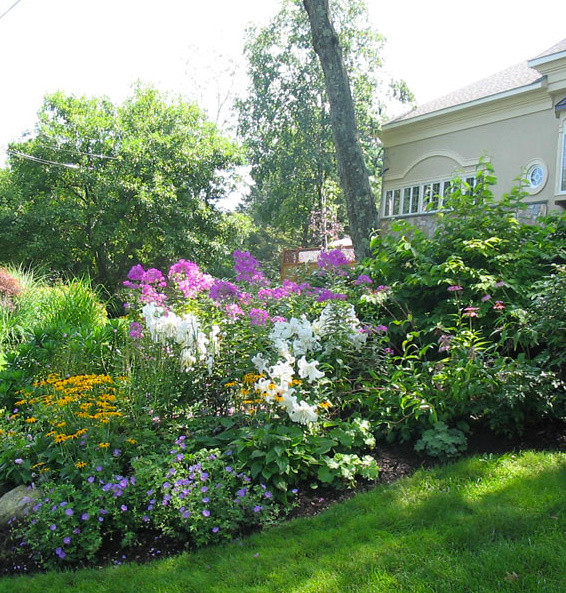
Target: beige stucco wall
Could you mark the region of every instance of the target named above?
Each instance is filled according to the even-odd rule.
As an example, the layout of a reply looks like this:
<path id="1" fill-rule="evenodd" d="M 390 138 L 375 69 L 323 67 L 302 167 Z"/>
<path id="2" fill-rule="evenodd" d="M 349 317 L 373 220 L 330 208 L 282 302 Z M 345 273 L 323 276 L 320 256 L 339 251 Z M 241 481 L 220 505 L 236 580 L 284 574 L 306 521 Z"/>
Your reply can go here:
<path id="1" fill-rule="evenodd" d="M 547 168 L 547 179 L 541 190 L 525 199 L 527 203 L 546 202 L 549 211 L 562 209 L 556 202 L 566 197 L 558 192 L 557 169 L 565 114 L 556 117 L 554 105 L 562 96 L 550 97 L 544 88 L 522 99 L 522 104 L 514 97 L 494 105 L 480 105 L 459 113 L 451 113 L 428 119 L 423 122 L 413 122 L 384 130 L 382 137 L 385 149 L 383 187 L 384 194 L 389 189 L 395 189 L 456 175 L 464 176 L 474 171 L 482 157 L 488 157 L 494 167 L 498 182 L 494 189 L 495 196 L 508 192 L 535 159 L 542 161 Z M 428 218 L 434 215 L 410 216 L 411 219 Z M 421 220 L 420 225 L 428 226 L 427 222 Z"/>

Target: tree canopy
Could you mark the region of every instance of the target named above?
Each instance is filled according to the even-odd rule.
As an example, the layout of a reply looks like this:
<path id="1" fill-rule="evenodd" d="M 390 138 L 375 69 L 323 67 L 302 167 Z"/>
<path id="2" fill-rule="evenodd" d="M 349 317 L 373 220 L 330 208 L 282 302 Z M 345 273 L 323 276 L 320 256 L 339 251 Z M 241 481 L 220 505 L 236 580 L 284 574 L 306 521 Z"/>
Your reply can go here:
<path id="1" fill-rule="evenodd" d="M 317 241 L 309 231 L 311 212 L 323 211 L 327 217 L 338 211 L 340 218 L 345 219 L 344 203 L 339 182 L 329 107 L 323 71 L 313 46 L 309 20 L 300 0 L 285 0 L 281 10 L 265 28 L 249 30 L 245 51 L 248 61 L 249 87 L 247 96 L 238 102 L 239 131 L 247 147 L 255 184 L 245 205 L 260 224 L 271 224 L 285 230 L 305 246 Z M 382 37 L 370 27 L 366 6 L 363 0 L 332 0 L 334 24 L 337 30 L 352 89 L 366 165 L 376 182 L 380 165 L 380 146 L 377 136 L 387 95 L 408 96 L 404 85 L 392 84 L 381 72 Z"/>
<path id="2" fill-rule="evenodd" d="M 9 170 L 0 177 L 0 252 L 5 261 L 42 264 L 61 272 L 88 273 L 108 287 L 116 286 L 133 263 L 146 262 L 162 265 L 179 257 L 189 257 L 207 265 L 222 258 L 235 234 L 236 217 L 223 216 L 215 207 L 215 202 L 229 191 L 230 171 L 243 160 L 241 151 L 233 142 L 223 137 L 198 107 L 165 97 L 154 89 L 138 86 L 131 97 L 119 106 L 106 99 L 69 96 L 59 93 L 46 96 L 32 137 L 9 146 Z"/>

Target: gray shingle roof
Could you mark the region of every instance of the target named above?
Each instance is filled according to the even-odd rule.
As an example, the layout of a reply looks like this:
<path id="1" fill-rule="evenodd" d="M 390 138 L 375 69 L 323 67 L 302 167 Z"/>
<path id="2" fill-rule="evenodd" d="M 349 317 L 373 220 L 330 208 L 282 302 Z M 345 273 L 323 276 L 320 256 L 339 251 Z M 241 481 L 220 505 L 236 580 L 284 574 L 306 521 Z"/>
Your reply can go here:
<path id="1" fill-rule="evenodd" d="M 529 66 L 527 60 L 444 96 L 424 104 L 388 122 L 392 123 L 410 120 L 417 117 L 460 105 L 464 105 L 468 103 L 529 85 L 541 79 L 541 74 Z M 566 38 L 541 54 L 534 59 L 545 57 L 566 50 Z"/>

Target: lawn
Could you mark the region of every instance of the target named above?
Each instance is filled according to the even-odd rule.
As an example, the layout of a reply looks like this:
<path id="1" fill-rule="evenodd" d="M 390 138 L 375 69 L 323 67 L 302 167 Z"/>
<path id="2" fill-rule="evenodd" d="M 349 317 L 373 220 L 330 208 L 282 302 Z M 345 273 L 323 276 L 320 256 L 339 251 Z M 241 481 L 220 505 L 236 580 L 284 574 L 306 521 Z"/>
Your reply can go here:
<path id="1" fill-rule="evenodd" d="M 500 456 L 479 456 L 434 469 L 420 470 L 413 476 L 356 496 L 350 500 L 336 505 L 316 517 L 297 519 L 233 543 L 212 547 L 143 565 L 130 564 L 99 569 L 4 578 L 0 582 L 0 592 L 19 593 L 127 593 L 132 592 L 189 593 L 274 592 L 297 593 L 389 592 L 418 593 L 500 593 L 520 591 L 524 593 L 563 593 L 566 589 L 564 562 L 566 555 L 566 453 L 525 452 Z"/>

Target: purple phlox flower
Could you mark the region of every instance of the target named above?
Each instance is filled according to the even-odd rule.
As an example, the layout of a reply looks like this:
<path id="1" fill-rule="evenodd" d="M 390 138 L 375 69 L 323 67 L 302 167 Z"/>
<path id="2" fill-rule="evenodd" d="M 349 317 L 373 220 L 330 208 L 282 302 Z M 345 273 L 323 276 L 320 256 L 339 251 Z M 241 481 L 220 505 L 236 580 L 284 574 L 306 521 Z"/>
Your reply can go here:
<path id="1" fill-rule="evenodd" d="M 142 328 L 141 324 L 137 322 L 131 322 L 130 324 L 129 333 L 129 337 L 133 339 L 139 339 L 143 336 Z"/>
<path id="2" fill-rule="evenodd" d="M 67 545 L 71 542 L 71 538 L 68 536 L 67 536 L 63 538 L 63 543 Z"/>
<path id="3" fill-rule="evenodd" d="M 14 460 L 14 463 L 18 465 L 22 464 L 24 460 L 20 458 L 18 458 Z"/>
<path id="4" fill-rule="evenodd" d="M 263 507 L 261 505 L 257 505 L 253 507 L 253 511 L 254 513 L 258 513 L 258 512 L 262 511 Z"/>
<path id="5" fill-rule="evenodd" d="M 208 509 L 204 509 L 202 512 L 202 515 L 205 517 L 209 517 L 210 515 L 210 511 Z"/>
<path id="6" fill-rule="evenodd" d="M 371 278 L 365 274 L 361 274 L 354 282 L 355 285 L 367 284 L 371 284 L 373 282 Z"/>
<path id="7" fill-rule="evenodd" d="M 58 546 L 55 550 L 56 555 L 60 558 L 63 559 L 66 557 L 66 553 L 59 547 Z"/>
<path id="8" fill-rule="evenodd" d="M 467 306 L 469 307 L 464 308 L 463 313 L 464 316 L 469 317 L 477 317 L 478 315 L 479 308 L 477 307 Z"/>
<path id="9" fill-rule="evenodd" d="M 316 300 L 318 302 L 323 302 L 329 300 L 346 300 L 347 296 L 346 294 L 332 292 L 330 289 L 323 288 L 319 288 L 315 290 L 317 295 Z"/>
<path id="10" fill-rule="evenodd" d="M 248 252 L 244 252 L 236 250 L 233 252 L 234 264 L 234 271 L 237 273 L 236 278 L 237 281 L 244 281 L 254 285 L 266 285 L 270 282 L 268 280 L 260 269 L 260 263 Z"/>
<path id="11" fill-rule="evenodd" d="M 317 266 L 322 270 L 326 272 L 330 271 L 343 276 L 348 275 L 348 270 L 345 268 L 350 265 L 350 261 L 346 255 L 340 249 L 335 249 L 331 251 L 322 251 L 319 255 L 317 261 Z"/>
<path id="12" fill-rule="evenodd" d="M 270 318 L 270 321 L 275 324 L 275 323 L 282 322 L 286 322 L 287 320 L 286 318 L 282 316 L 277 315 Z"/>
<path id="13" fill-rule="evenodd" d="M 249 316 L 251 325 L 255 325 L 257 326 L 262 325 L 266 325 L 270 318 L 269 314 L 266 310 L 256 308 L 252 308 L 249 312 Z"/>
<path id="14" fill-rule="evenodd" d="M 141 281 L 143 278 L 145 273 L 145 269 L 140 264 L 133 266 L 130 270 L 126 276 L 130 280 L 137 281 Z"/>
<path id="15" fill-rule="evenodd" d="M 240 291 L 238 287 L 234 284 L 228 281 L 220 280 L 215 280 L 209 291 L 209 295 L 211 299 L 215 301 L 234 300 L 239 297 Z"/>
<path id="16" fill-rule="evenodd" d="M 481 302 L 486 302 L 492 299 L 491 295 L 487 294 L 481 297 Z"/>
<path id="17" fill-rule="evenodd" d="M 450 292 L 459 292 L 464 290 L 462 286 L 458 285 L 452 285 L 447 288 L 447 290 Z"/>

